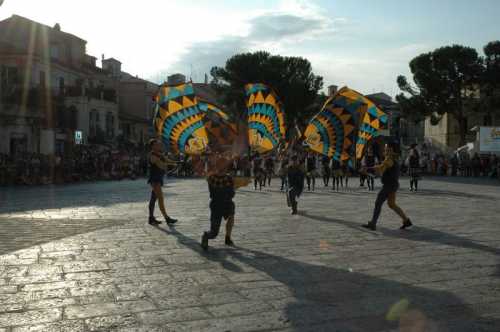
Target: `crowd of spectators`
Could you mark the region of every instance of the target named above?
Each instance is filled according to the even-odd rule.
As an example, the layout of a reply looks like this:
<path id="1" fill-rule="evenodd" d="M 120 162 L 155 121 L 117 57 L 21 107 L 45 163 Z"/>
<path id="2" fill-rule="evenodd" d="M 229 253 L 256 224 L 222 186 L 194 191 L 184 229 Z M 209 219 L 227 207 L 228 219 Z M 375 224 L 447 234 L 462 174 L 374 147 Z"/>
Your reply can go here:
<path id="1" fill-rule="evenodd" d="M 81 145 L 75 147 L 71 152 L 53 157 L 35 153 L 22 153 L 14 155 L 0 154 L 0 186 L 11 185 L 34 185 L 71 183 L 85 181 L 134 179 L 146 176 L 148 169 L 147 150 L 133 147 L 119 149 L 105 146 L 85 146 Z M 426 146 L 419 147 L 421 174 L 430 175 L 500 178 L 500 158 L 493 154 L 484 154 L 454 153 L 450 155 L 427 151 Z M 204 176 L 208 171 L 209 156 L 187 156 L 174 157 L 178 162 L 177 166 L 168 171 L 168 175 L 179 177 Z M 256 157 L 252 155 L 239 158 L 232 161 L 232 173 L 242 176 L 252 176 L 252 166 Z M 403 159 L 401 166 L 403 175 L 408 171 L 408 159 Z M 278 166 L 278 157 L 274 155 L 265 157 L 270 157 L 275 161 L 274 165 Z"/>
<path id="2" fill-rule="evenodd" d="M 101 146 L 77 146 L 70 152 L 52 157 L 37 153 L 19 153 L 15 155 L 0 154 L 0 185 L 30 185 L 70 183 L 84 181 L 133 179 L 145 175 L 147 171 L 147 158 L 145 152 L 135 148 L 123 149 L 117 149 Z"/>
<path id="3" fill-rule="evenodd" d="M 477 154 L 479 153 L 470 154 L 467 152 L 458 152 L 447 155 L 441 153 L 427 152 L 423 149 L 421 149 L 420 160 L 420 165 L 422 169 L 422 174 L 432 175 L 471 177 L 481 177 L 500 178 L 500 158 L 494 154 Z M 403 173 L 406 173 L 408 166 L 408 160 L 405 160 L 402 166 Z"/>

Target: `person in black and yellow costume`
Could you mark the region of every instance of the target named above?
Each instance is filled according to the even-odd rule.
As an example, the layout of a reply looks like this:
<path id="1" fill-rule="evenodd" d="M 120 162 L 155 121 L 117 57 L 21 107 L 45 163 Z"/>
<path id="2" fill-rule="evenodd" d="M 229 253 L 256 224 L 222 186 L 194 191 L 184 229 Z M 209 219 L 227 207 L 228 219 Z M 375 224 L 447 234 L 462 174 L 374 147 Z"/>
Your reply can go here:
<path id="1" fill-rule="evenodd" d="M 331 174 L 330 163 L 330 158 L 327 156 L 323 156 L 322 161 L 322 174 L 324 186 L 327 187 L 329 186 L 329 182 Z"/>
<path id="2" fill-rule="evenodd" d="M 267 181 L 267 186 L 271 187 L 271 182 L 272 178 L 274 175 L 274 169 L 275 167 L 273 158 L 270 156 L 268 156 L 265 161 L 264 164 L 265 171 L 264 184 L 265 187 Z"/>
<path id="3" fill-rule="evenodd" d="M 400 229 L 405 229 L 413 225 L 412 223 L 403 211 L 396 203 L 396 193 L 399 188 L 399 165 L 398 161 L 399 157 L 399 146 L 395 143 L 388 143 L 385 147 L 385 158 L 382 164 L 374 166 L 367 171 L 374 171 L 380 174 L 383 186 L 379 193 L 378 193 L 373 214 L 372 220 L 366 224 L 362 225 L 365 228 L 372 230 L 376 230 L 376 225 L 381 212 L 381 207 L 387 199 L 389 207 L 401 217 L 403 223 Z"/>
<path id="4" fill-rule="evenodd" d="M 254 188 L 256 191 L 259 186 L 259 190 L 262 190 L 263 185 L 265 188 L 265 171 L 262 166 L 262 159 L 258 153 L 254 156 L 253 161 L 253 166 L 254 184 Z"/>
<path id="5" fill-rule="evenodd" d="M 332 190 L 340 191 L 339 190 L 341 185 L 343 188 L 343 177 L 342 166 L 341 162 L 336 159 L 332 158 L 331 166 L 332 174 Z"/>
<path id="6" fill-rule="evenodd" d="M 372 147 L 370 146 L 369 146 L 366 151 L 365 155 L 362 161 L 364 169 L 373 169 L 377 162 L 377 160 Z M 368 187 L 369 192 L 374 190 L 375 177 L 373 174 L 367 173 L 361 173 L 361 174 L 366 180 Z"/>
<path id="7" fill-rule="evenodd" d="M 306 181 L 308 189 L 308 191 L 311 191 L 311 183 L 312 185 L 312 191 L 316 190 L 315 189 L 315 183 L 317 174 L 316 167 L 316 158 L 314 154 L 309 152 L 305 161 L 306 165 Z"/>
<path id="8" fill-rule="evenodd" d="M 165 171 L 170 165 L 176 165 L 175 161 L 170 160 L 163 155 L 163 145 L 158 139 L 152 139 L 149 143 L 151 151 L 149 158 L 149 175 L 148 182 L 152 189 L 149 204 L 149 224 L 154 225 L 162 224 L 154 216 L 154 211 L 157 199 L 159 204 L 160 210 L 167 224 L 173 224 L 177 222 L 177 220 L 170 217 L 167 213 L 165 208 L 164 199 L 162 188 Z"/>
<path id="9" fill-rule="evenodd" d="M 232 247 L 234 244 L 231 237 L 234 224 L 235 206 L 233 199 L 235 195 L 235 189 L 248 185 L 251 181 L 250 178 L 233 177 L 228 172 L 228 166 L 231 162 L 227 159 L 221 156 L 217 156 L 215 161 L 211 166 L 210 174 L 207 179 L 210 197 L 210 230 L 203 233 L 201 241 L 201 246 L 204 250 L 208 250 L 208 241 L 218 236 L 223 217 L 226 221 L 226 229 L 225 244 Z"/>
<path id="10" fill-rule="evenodd" d="M 299 198 L 303 191 L 304 187 L 305 171 L 303 165 L 300 164 L 297 156 L 293 156 L 291 159 L 291 165 L 289 165 L 287 172 L 289 189 L 287 195 L 287 201 L 289 205 L 292 209 L 292 215 L 296 215 L 298 212 L 298 205 L 297 198 Z"/>

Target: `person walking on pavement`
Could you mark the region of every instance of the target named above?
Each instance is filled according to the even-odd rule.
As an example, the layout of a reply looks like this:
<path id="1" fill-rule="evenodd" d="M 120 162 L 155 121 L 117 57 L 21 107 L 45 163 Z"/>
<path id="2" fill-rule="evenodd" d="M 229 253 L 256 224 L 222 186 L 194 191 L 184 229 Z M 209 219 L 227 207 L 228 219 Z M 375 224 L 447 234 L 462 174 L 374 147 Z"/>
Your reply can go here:
<path id="1" fill-rule="evenodd" d="M 416 148 L 416 144 L 412 144 L 409 155 L 408 164 L 409 168 L 410 184 L 410 191 L 414 191 L 417 192 L 418 188 L 418 182 L 420 175 L 420 158 L 419 153 Z"/>
<path id="2" fill-rule="evenodd" d="M 311 183 L 312 185 L 312 191 L 316 190 L 315 189 L 316 171 L 316 158 L 313 153 L 309 153 L 306 159 L 306 179 L 308 190 L 309 191 L 311 191 Z"/>
<path id="3" fill-rule="evenodd" d="M 287 179 L 288 165 L 288 160 L 286 157 L 282 157 L 279 173 L 279 174 L 281 181 L 281 186 L 280 191 L 284 191 L 285 189 L 288 185 Z"/>
<path id="4" fill-rule="evenodd" d="M 298 156 L 293 156 L 291 159 L 291 165 L 289 165 L 287 174 L 289 187 L 289 190 L 287 194 L 287 200 L 289 203 L 289 205 L 292 209 L 292 215 L 296 215 L 298 212 L 298 205 L 297 198 L 299 198 L 304 188 L 304 182 L 305 172 L 303 166 L 299 162 Z"/>
<path id="5" fill-rule="evenodd" d="M 265 173 L 264 186 L 266 182 L 267 180 L 267 184 L 270 188 L 272 178 L 274 175 L 274 161 L 272 157 L 273 156 L 268 156 L 268 157 L 265 161 L 264 165 L 265 169 Z"/>
<path id="6" fill-rule="evenodd" d="M 342 166 L 340 162 L 341 161 L 335 160 L 337 159 L 332 158 L 331 166 L 332 172 L 332 190 L 340 191 L 339 190 L 341 185 L 343 188 L 343 177 Z"/>
<path id="7" fill-rule="evenodd" d="M 327 187 L 329 186 L 329 182 L 331 174 L 330 167 L 330 158 L 327 156 L 323 156 L 322 161 L 322 175 L 324 186 Z"/>
<path id="8" fill-rule="evenodd" d="M 150 184 L 152 190 L 149 205 L 149 224 L 154 225 L 162 224 L 154 216 L 156 201 L 158 201 L 160 210 L 167 224 L 171 225 L 176 223 L 178 221 L 169 216 L 166 211 L 164 201 L 164 197 L 162 189 L 165 172 L 169 165 L 176 164 L 176 162 L 165 157 L 162 152 L 163 148 L 161 141 L 153 138 L 149 143 L 151 151 L 149 158 L 149 173 L 148 184 Z"/>
<path id="9" fill-rule="evenodd" d="M 376 158 L 372 147 L 370 146 L 369 146 L 364 157 L 362 162 L 365 169 L 369 169 L 373 168 L 376 164 Z M 368 187 L 369 192 L 374 190 L 375 177 L 373 174 L 361 172 L 364 176 L 366 180 Z"/>
<path id="10" fill-rule="evenodd" d="M 229 246 L 234 246 L 231 236 L 234 224 L 235 206 L 233 199 L 235 195 L 235 189 L 250 184 L 250 177 L 234 177 L 228 173 L 228 167 L 230 161 L 221 156 L 217 156 L 207 179 L 210 196 L 210 230 L 203 233 L 201 241 L 201 246 L 205 251 L 208 250 L 208 240 L 217 238 L 221 225 L 222 219 L 226 219 L 226 229 L 225 244 Z"/>
<path id="11" fill-rule="evenodd" d="M 381 179 L 383 186 L 377 196 L 375 203 L 372 220 L 366 224 L 362 225 L 362 227 L 375 231 L 376 227 L 383 203 L 387 200 L 389 207 L 401 217 L 403 223 L 400 229 L 405 229 L 412 226 L 412 222 L 403 211 L 396 203 L 396 194 L 399 187 L 399 166 L 398 162 L 399 154 L 399 146 L 395 143 L 388 143 L 385 147 L 385 158 L 382 164 L 375 166 L 367 171 L 376 171 L 381 175 Z"/>

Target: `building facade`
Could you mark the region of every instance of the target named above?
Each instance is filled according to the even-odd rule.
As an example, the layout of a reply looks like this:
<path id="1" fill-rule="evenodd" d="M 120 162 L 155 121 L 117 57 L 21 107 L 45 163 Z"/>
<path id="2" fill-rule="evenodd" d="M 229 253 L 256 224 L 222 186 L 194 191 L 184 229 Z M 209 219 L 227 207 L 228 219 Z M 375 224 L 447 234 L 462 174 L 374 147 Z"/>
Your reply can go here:
<path id="1" fill-rule="evenodd" d="M 120 102 L 119 107 L 120 133 L 125 141 L 141 145 L 149 138 L 155 136 L 152 129 L 154 106 L 154 98 L 158 91 L 159 87 L 157 84 L 132 76 L 126 73 L 121 73 L 119 92 Z"/>
<path id="2" fill-rule="evenodd" d="M 121 136 L 141 143 L 151 135 L 152 107 L 152 99 L 157 90 L 157 85 L 122 72 L 120 60 L 102 57 L 102 67 L 97 67 L 96 58 L 86 53 L 86 41 L 76 36 L 62 31 L 58 24 L 50 27 L 17 15 L 13 16 L 0 22 L 0 153 L 11 154 L 26 152 L 33 152 L 51 155 L 64 153 L 72 149 L 75 144 L 114 144 Z"/>
<path id="3" fill-rule="evenodd" d="M 430 117 L 427 117 L 425 121 L 425 138 L 428 144 L 443 152 L 452 152 L 460 148 L 460 142 L 459 125 L 455 118 L 451 114 L 445 113 L 437 124 L 433 124 Z M 500 111 L 495 114 L 479 113 L 468 116 L 466 127 L 471 130 L 466 135 L 466 143 L 473 142 L 476 140 L 476 133 L 472 130 L 474 127 L 485 126 L 500 126 Z"/>

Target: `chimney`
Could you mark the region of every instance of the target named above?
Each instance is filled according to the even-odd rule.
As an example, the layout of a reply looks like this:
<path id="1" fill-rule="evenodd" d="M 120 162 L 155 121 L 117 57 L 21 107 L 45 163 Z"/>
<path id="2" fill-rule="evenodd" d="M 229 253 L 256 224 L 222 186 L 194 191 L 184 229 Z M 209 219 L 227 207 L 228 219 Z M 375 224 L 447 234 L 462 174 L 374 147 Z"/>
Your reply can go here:
<path id="1" fill-rule="evenodd" d="M 337 91 L 338 90 L 338 86 L 336 85 L 331 85 L 329 86 L 328 87 L 328 95 L 330 96 L 334 95 Z"/>
<path id="2" fill-rule="evenodd" d="M 207 84 L 208 84 L 208 76 L 205 72 L 205 79 L 204 83 Z"/>

